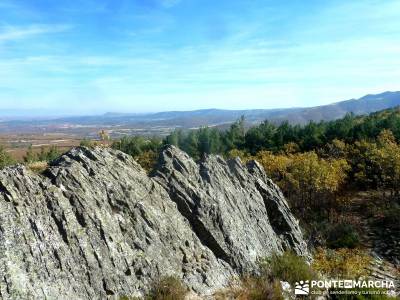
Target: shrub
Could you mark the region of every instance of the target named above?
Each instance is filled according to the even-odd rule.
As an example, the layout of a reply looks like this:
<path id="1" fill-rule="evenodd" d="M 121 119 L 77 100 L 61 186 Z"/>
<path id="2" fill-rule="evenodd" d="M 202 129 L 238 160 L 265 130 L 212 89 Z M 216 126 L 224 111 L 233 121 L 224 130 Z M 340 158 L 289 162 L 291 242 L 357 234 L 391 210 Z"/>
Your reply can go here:
<path id="1" fill-rule="evenodd" d="M 43 148 L 42 148 L 40 153 L 37 156 L 37 160 L 40 161 L 50 162 L 58 158 L 61 154 L 61 153 L 57 148 L 56 146 L 51 146 L 47 151 Z"/>
<path id="2" fill-rule="evenodd" d="M 28 148 L 26 153 L 23 159 L 24 159 L 25 162 L 29 164 L 29 163 L 33 163 L 33 162 L 37 161 L 37 157 L 33 150 L 33 148 L 31 144 Z"/>
<path id="3" fill-rule="evenodd" d="M 283 300 L 284 298 L 282 295 L 282 289 L 279 281 L 275 281 L 271 282 L 263 276 L 244 276 L 238 284 L 232 284 L 230 287 L 216 293 L 214 296 L 216 300 L 232 299 L 245 300 Z"/>
<path id="4" fill-rule="evenodd" d="M 157 164 L 158 154 L 161 148 L 162 144 L 160 139 L 156 138 L 149 138 L 141 136 L 132 136 L 130 137 L 126 136 L 122 138 L 113 142 L 111 147 L 118 150 L 130 155 L 148 172 L 152 171 Z"/>
<path id="5" fill-rule="evenodd" d="M 184 300 L 186 295 L 188 291 L 187 287 L 183 284 L 181 280 L 173 276 L 169 276 L 162 278 L 153 284 L 152 288 L 149 294 L 145 299 L 152 300 Z"/>
<path id="6" fill-rule="evenodd" d="M 84 138 L 84 139 L 80 141 L 80 145 L 81 147 L 94 148 L 98 143 L 87 138 Z"/>
<path id="7" fill-rule="evenodd" d="M 246 152 L 242 150 L 234 149 L 233 149 L 229 151 L 226 156 L 229 159 L 234 159 L 238 157 L 239 157 L 242 162 L 242 163 L 246 163 L 247 161 L 251 159 L 251 156 Z"/>
<path id="8" fill-rule="evenodd" d="M 3 146 L 0 145 L 0 169 L 4 168 L 5 167 L 13 164 L 14 163 L 14 159 L 11 157 L 9 153 L 7 153 L 3 147 Z"/>
<path id="9" fill-rule="evenodd" d="M 285 251 L 282 255 L 274 254 L 270 257 L 264 259 L 261 263 L 263 271 L 267 276 L 273 280 L 276 279 L 289 282 L 292 286 L 296 282 L 302 280 L 309 280 L 317 278 L 317 274 L 311 269 L 310 265 L 306 262 L 305 258 L 298 256 L 290 251 Z"/>
<path id="10" fill-rule="evenodd" d="M 150 150 L 156 153 L 158 153 L 162 145 L 160 140 L 157 138 L 148 138 L 141 136 L 130 136 L 132 137 L 125 136 L 119 140 L 112 142 L 112 148 L 119 150 L 128 154 L 134 157 L 138 156 L 144 152 Z"/>
<path id="11" fill-rule="evenodd" d="M 317 271 L 328 277 L 335 278 L 357 279 L 368 274 L 367 268 L 371 262 L 371 257 L 361 250 L 344 248 L 335 250 L 318 248 L 315 253 L 312 267 Z"/>
<path id="12" fill-rule="evenodd" d="M 44 171 L 48 167 L 48 163 L 45 161 L 36 161 L 38 162 L 33 162 L 28 164 L 28 166 L 32 171 L 36 173 L 40 173 Z"/>
<path id="13" fill-rule="evenodd" d="M 135 157 L 134 158 L 141 166 L 144 170 L 145 169 L 148 173 L 154 169 L 157 163 L 158 155 L 157 153 L 151 150 L 149 150 L 142 153 Z"/>
<path id="14" fill-rule="evenodd" d="M 343 223 L 339 223 L 330 227 L 329 227 L 326 233 L 326 238 L 327 246 L 332 249 L 345 248 L 354 248 L 358 246 L 360 242 L 359 240 L 359 236 L 357 232 L 352 225 Z"/>
<path id="15" fill-rule="evenodd" d="M 375 221 L 375 225 L 380 226 L 387 228 L 391 228 L 393 229 L 400 230 L 400 224 L 399 220 L 400 212 L 400 206 L 396 204 L 392 204 L 392 207 L 383 211 L 381 216 Z"/>
<path id="16" fill-rule="evenodd" d="M 35 168 L 35 164 L 37 163 L 50 162 L 58 158 L 61 154 L 61 153 L 56 146 L 52 146 L 46 149 L 47 148 L 42 147 L 40 152 L 38 153 L 34 151 L 32 146 L 31 144 L 28 148 L 26 153 L 24 157 L 24 162 L 29 166 Z"/>

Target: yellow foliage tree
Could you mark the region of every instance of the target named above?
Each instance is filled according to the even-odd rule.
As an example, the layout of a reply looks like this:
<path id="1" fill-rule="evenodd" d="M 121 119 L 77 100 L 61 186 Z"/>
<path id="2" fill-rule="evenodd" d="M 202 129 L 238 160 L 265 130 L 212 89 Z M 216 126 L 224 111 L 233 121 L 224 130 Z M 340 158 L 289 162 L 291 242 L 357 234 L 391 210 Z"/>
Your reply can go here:
<path id="1" fill-rule="evenodd" d="M 250 155 L 246 152 L 242 150 L 235 149 L 231 149 L 227 154 L 227 158 L 232 159 L 230 158 L 235 158 L 239 157 L 242 162 L 245 163 L 249 160 L 251 159 Z"/>
<path id="2" fill-rule="evenodd" d="M 370 265 L 372 259 L 369 255 L 362 251 L 357 249 L 353 249 L 343 248 L 335 250 L 318 248 L 314 256 L 314 260 L 312 266 L 315 270 L 326 276 L 334 278 L 351 278 L 356 279 L 369 274 L 367 269 Z"/>
<path id="3" fill-rule="evenodd" d="M 293 142 L 292 142 L 285 144 L 283 147 L 283 149 L 284 153 L 288 154 L 292 154 L 296 153 L 300 151 L 300 149 L 299 145 Z"/>
<path id="4" fill-rule="evenodd" d="M 288 167 L 291 161 L 291 156 L 280 154 L 276 155 L 269 151 L 260 151 L 252 158 L 259 162 L 264 168 L 269 177 L 284 190 L 288 187 L 286 186 L 287 182 L 286 179 Z"/>
<path id="5" fill-rule="evenodd" d="M 268 151 L 261 151 L 253 158 L 261 163 L 269 176 L 279 185 L 294 205 L 304 211 L 306 207 L 315 207 L 321 204 L 321 201 L 330 199 L 335 197 L 340 188 L 345 182 L 349 166 L 345 159 L 325 159 L 321 158 L 314 152 L 299 153 L 286 155 L 280 154 L 276 155 Z"/>
<path id="6" fill-rule="evenodd" d="M 377 168 L 379 179 L 379 185 L 378 187 L 382 189 L 384 196 L 386 189 L 390 191 L 392 198 L 396 193 L 396 196 L 399 192 L 400 178 L 400 146 L 396 142 L 395 138 L 393 134 L 390 130 L 384 129 L 379 135 L 377 139 L 377 146 L 373 148 L 370 154 Z"/>
<path id="7" fill-rule="evenodd" d="M 151 150 L 147 150 L 149 151 L 145 151 L 138 155 L 133 158 L 148 172 L 152 171 L 154 168 L 156 164 L 158 155 L 157 153 Z"/>

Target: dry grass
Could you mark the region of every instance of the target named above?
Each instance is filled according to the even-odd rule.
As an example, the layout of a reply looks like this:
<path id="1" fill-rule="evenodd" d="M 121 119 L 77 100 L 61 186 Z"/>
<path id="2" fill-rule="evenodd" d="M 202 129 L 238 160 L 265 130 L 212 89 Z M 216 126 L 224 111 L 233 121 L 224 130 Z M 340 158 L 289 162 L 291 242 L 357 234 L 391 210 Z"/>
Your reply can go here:
<path id="1" fill-rule="evenodd" d="M 145 299 L 152 300 L 184 300 L 186 295 L 188 294 L 188 290 L 186 286 L 182 282 L 179 278 L 172 276 L 168 276 L 163 278 L 162 278 L 153 284 L 153 286 L 149 294 Z"/>
<path id="2" fill-rule="evenodd" d="M 37 161 L 39 162 L 34 162 L 30 163 L 27 165 L 29 169 L 36 173 L 40 173 L 44 171 L 48 166 L 48 163 L 44 161 Z"/>
<path id="3" fill-rule="evenodd" d="M 271 282 L 263 276 L 244 276 L 240 282 L 234 282 L 228 287 L 224 289 L 217 292 L 214 296 L 216 300 L 224 300 L 228 299 L 243 300 L 283 300 L 282 291 L 281 286 L 279 281 L 275 281 Z"/>

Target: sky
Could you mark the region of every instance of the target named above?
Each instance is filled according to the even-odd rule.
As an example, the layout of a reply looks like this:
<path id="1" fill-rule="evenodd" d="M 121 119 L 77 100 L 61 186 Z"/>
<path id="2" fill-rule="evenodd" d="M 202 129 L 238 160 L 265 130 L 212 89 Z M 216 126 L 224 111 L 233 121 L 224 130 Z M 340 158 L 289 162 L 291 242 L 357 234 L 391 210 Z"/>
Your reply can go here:
<path id="1" fill-rule="evenodd" d="M 400 90 L 400 1 L 396 0 L 290 0 L 284 1 L 252 0 L 58 0 L 0 0 L 0 111 L 28 111 L 43 114 L 95 114 L 107 112 L 146 112 L 211 108 L 240 109 L 314 106 L 362 96 L 366 94 Z"/>

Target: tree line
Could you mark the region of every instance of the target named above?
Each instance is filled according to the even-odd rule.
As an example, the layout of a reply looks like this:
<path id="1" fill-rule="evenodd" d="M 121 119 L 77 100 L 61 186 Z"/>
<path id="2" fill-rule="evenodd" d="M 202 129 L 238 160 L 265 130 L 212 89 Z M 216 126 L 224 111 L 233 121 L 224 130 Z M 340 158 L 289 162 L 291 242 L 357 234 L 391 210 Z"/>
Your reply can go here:
<path id="1" fill-rule="evenodd" d="M 240 157 L 243 163 L 253 158 L 263 165 L 267 173 L 282 189 L 294 208 L 298 208 L 304 216 L 308 212 L 304 210 L 315 211 L 328 218 L 333 209 L 340 207 L 338 202 L 342 201 L 344 192 L 352 189 L 363 190 L 373 189 L 382 191 L 382 198 L 387 199 L 399 198 L 400 183 L 400 147 L 398 143 L 400 139 L 400 109 L 390 109 L 364 116 L 347 115 L 340 119 L 327 122 L 311 122 L 303 126 L 290 124 L 286 122 L 277 125 L 267 121 L 247 129 L 244 116 L 225 130 L 213 127 L 204 127 L 194 130 L 176 130 L 163 139 L 139 137 L 125 137 L 113 143 L 113 147 L 130 154 L 149 171 L 154 167 L 160 148 L 167 144 L 175 145 L 197 160 L 208 154 L 219 154 L 227 158 Z"/>
<path id="2" fill-rule="evenodd" d="M 347 143 L 351 143 L 362 140 L 375 140 L 383 129 L 387 129 L 391 131 L 397 141 L 400 139 L 400 113 L 399 108 L 395 108 L 371 114 L 367 116 L 356 116 L 351 113 L 347 114 L 344 118 L 328 122 L 322 121 L 317 123 L 312 121 L 305 125 L 293 125 L 287 122 L 277 125 L 268 121 L 268 120 L 256 126 L 251 127 L 246 130 L 244 117 L 231 125 L 229 129 L 224 131 L 217 128 L 204 127 L 197 130 L 185 131 L 178 129 L 173 132 L 165 139 L 165 143 L 176 145 L 188 153 L 193 157 L 198 158 L 205 153 L 225 154 L 234 149 L 242 150 L 253 155 L 262 150 L 277 152 L 284 150 L 289 145 L 294 145 L 299 151 L 303 152 L 315 150 L 335 140 L 340 140 Z"/>

